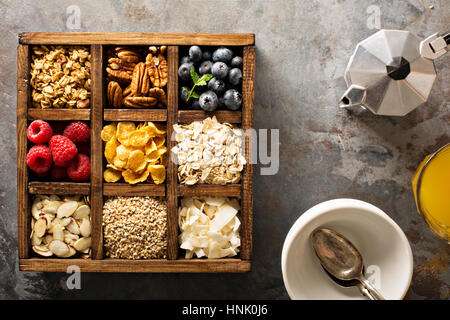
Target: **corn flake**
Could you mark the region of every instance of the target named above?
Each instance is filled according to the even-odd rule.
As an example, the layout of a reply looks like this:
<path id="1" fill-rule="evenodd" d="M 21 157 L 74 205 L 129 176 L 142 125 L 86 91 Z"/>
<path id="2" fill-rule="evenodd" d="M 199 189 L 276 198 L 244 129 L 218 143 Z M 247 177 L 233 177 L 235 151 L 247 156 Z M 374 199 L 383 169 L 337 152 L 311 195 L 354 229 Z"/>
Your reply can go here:
<path id="1" fill-rule="evenodd" d="M 116 138 L 120 141 L 120 143 L 126 146 L 130 145 L 128 140 L 130 135 L 136 128 L 135 124 L 132 122 L 119 122 L 117 126 Z"/>
<path id="2" fill-rule="evenodd" d="M 105 147 L 105 151 L 104 153 L 106 160 L 110 163 L 112 163 L 116 155 L 116 150 L 119 145 L 120 145 L 114 136 L 106 143 Z"/>
<path id="3" fill-rule="evenodd" d="M 126 182 L 130 184 L 134 184 L 146 181 L 149 175 L 149 171 L 147 170 L 146 170 L 141 174 L 136 173 L 133 171 L 129 169 L 122 171 L 122 175 L 125 181 Z"/>
<path id="4" fill-rule="evenodd" d="M 120 170 L 116 170 L 111 168 L 109 168 L 104 171 L 104 178 L 106 182 L 116 182 L 120 180 L 122 176 Z"/>
<path id="5" fill-rule="evenodd" d="M 149 163 L 147 170 L 148 171 L 149 171 L 153 180 L 155 184 L 160 184 L 164 182 L 166 175 L 165 169 L 164 165 L 150 165 Z"/>
<path id="6" fill-rule="evenodd" d="M 138 147 L 145 147 L 151 137 L 149 132 L 145 130 L 135 130 L 137 131 L 133 131 L 129 136 L 128 140 L 131 146 Z"/>
<path id="7" fill-rule="evenodd" d="M 103 129 L 101 135 L 102 140 L 106 142 L 105 149 L 105 157 L 107 161 L 106 169 L 104 173 L 104 180 L 107 182 L 116 182 L 123 178 L 127 183 L 134 184 L 146 181 L 152 181 L 156 184 L 160 184 L 164 182 L 166 177 L 165 168 L 167 149 L 164 144 L 166 140 L 165 135 L 166 131 L 164 126 L 150 122 L 142 122 L 136 125 L 134 122 L 119 122 L 106 125 Z"/>
<path id="8" fill-rule="evenodd" d="M 101 139 L 106 142 L 108 142 L 112 138 L 116 136 L 117 123 L 112 123 L 104 127 L 101 133 Z"/>
<path id="9" fill-rule="evenodd" d="M 147 160 L 144 153 L 140 150 L 135 150 L 130 153 L 128 158 L 127 169 L 131 169 L 135 172 L 142 172 L 145 168 L 147 164 Z"/>

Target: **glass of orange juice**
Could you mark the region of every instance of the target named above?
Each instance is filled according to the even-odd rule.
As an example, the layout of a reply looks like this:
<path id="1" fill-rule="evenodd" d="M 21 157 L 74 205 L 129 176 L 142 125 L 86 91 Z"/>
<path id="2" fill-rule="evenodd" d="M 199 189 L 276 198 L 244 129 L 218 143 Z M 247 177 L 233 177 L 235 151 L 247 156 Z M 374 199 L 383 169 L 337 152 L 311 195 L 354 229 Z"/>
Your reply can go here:
<path id="1" fill-rule="evenodd" d="M 432 154 L 428 155 L 420 164 L 412 180 L 412 184 L 417 210 L 429 226 L 433 232 L 450 243 L 450 144 L 447 144 Z"/>

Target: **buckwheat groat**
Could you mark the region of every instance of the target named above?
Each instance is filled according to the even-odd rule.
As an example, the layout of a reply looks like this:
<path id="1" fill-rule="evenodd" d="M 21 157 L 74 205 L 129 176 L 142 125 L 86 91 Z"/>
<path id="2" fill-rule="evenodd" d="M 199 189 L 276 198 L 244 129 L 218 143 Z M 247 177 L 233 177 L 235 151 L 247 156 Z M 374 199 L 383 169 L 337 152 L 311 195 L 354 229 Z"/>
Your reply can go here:
<path id="1" fill-rule="evenodd" d="M 103 220 L 104 244 L 106 251 L 106 256 L 113 258 L 132 259 L 141 259 L 166 258 L 167 252 L 167 207 L 165 202 L 152 197 L 117 197 L 109 198 L 104 205 L 103 210 Z"/>

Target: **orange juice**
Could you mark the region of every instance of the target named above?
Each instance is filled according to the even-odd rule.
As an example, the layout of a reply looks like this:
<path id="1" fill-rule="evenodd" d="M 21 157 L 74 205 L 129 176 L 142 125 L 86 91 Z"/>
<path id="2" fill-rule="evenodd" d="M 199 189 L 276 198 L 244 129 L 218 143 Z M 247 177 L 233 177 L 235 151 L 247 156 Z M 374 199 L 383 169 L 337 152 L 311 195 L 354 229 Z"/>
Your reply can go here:
<path id="1" fill-rule="evenodd" d="M 412 180 L 412 185 L 418 211 L 422 216 L 429 226 L 437 235 L 450 242 L 450 144 L 443 147 L 436 152 L 426 157 L 419 166 Z"/>

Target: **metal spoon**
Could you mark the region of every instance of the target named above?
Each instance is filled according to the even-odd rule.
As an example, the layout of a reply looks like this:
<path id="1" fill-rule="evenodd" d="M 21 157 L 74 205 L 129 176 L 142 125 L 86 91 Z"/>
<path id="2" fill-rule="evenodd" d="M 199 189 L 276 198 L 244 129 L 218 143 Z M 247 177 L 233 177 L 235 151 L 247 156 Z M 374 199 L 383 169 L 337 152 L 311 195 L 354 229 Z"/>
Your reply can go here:
<path id="1" fill-rule="evenodd" d="M 362 256 L 352 243 L 345 238 L 343 236 L 332 230 L 324 228 L 317 228 L 311 235 L 311 240 L 313 248 L 322 265 L 327 272 L 339 280 L 346 281 L 357 280 L 369 293 L 375 300 L 385 300 L 382 296 L 367 279 L 363 274 L 363 263 Z"/>
<path id="2" fill-rule="evenodd" d="M 341 280 L 335 277 L 330 273 L 321 265 L 323 269 L 334 282 L 340 286 L 344 288 L 347 288 L 356 286 L 358 288 L 362 295 L 367 297 L 368 299 L 373 300 L 378 300 L 357 280 Z"/>

